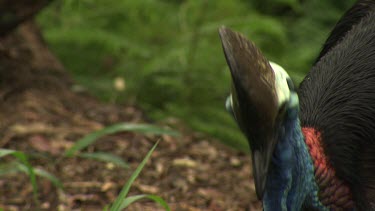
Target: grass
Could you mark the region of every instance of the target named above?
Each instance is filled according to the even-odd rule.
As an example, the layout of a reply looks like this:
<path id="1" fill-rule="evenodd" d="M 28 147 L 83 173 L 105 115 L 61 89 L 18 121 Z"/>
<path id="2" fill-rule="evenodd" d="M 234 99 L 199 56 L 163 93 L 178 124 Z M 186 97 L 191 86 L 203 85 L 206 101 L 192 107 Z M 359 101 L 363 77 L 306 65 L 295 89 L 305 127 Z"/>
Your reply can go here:
<path id="1" fill-rule="evenodd" d="M 106 127 L 100 130 L 92 132 L 76 142 L 71 148 L 67 149 L 65 153 L 62 157 L 78 157 L 100 161 L 109 162 L 126 169 L 129 168 L 128 164 L 120 157 L 110 153 L 102 152 L 92 152 L 94 153 L 80 152 L 85 148 L 95 143 L 100 138 L 104 136 L 120 132 L 136 132 L 159 135 L 164 134 L 175 136 L 179 135 L 178 133 L 172 130 L 162 128 L 147 124 L 121 123 Z M 37 181 L 37 176 L 48 180 L 58 188 L 63 190 L 63 185 L 57 177 L 46 171 L 40 168 L 33 167 L 28 160 L 30 156 L 23 152 L 9 149 L 0 149 L 0 168 L 0 176 L 12 174 L 20 172 L 26 173 L 29 177 L 30 182 L 32 186 L 34 202 L 38 208 L 41 205 L 38 198 L 39 192 Z M 168 211 L 170 210 L 168 204 L 160 197 L 156 195 L 142 194 L 140 195 L 128 196 L 129 191 L 133 183 L 140 173 L 149 159 L 159 142 L 159 140 L 145 156 L 143 160 L 136 169 L 123 187 L 117 198 L 113 203 L 102 209 L 105 210 L 116 211 L 123 210 L 131 204 L 143 199 L 147 199 L 152 200 L 159 204 Z M 17 159 L 14 161 L 4 161 L 3 158 L 7 156 L 11 156 Z"/>
<path id="2" fill-rule="evenodd" d="M 132 184 L 139 175 L 145 165 L 149 159 L 152 153 L 155 149 L 158 144 L 158 141 L 147 154 L 145 157 L 123 187 L 119 195 L 112 205 L 109 210 L 112 211 L 119 211 L 124 209 L 130 205 L 131 204 L 141 199 L 149 199 L 154 201 L 159 204 L 163 207 L 166 209 L 164 210 L 170 211 L 170 209 L 168 205 L 161 197 L 154 195 L 138 195 L 126 197 L 129 191 Z"/>
<path id="3" fill-rule="evenodd" d="M 178 136 L 179 134 L 178 133 L 174 131 L 169 129 L 165 129 L 151 125 L 147 124 L 122 123 L 118 123 L 104 128 L 100 130 L 91 133 L 79 140 L 69 149 L 65 152 L 65 156 L 71 157 L 77 153 L 81 150 L 94 143 L 101 137 L 103 136 L 112 134 L 120 132 L 135 132 L 151 134 L 157 135 L 164 134 L 174 136 Z"/>
<path id="4" fill-rule="evenodd" d="M 56 177 L 48 172 L 42 169 L 33 167 L 30 163 L 28 156 L 24 153 L 19 151 L 7 149 L 0 149 L 0 158 L 7 156 L 11 156 L 15 157 L 18 161 L 9 162 L 0 164 L 0 176 L 3 175 L 14 174 L 12 173 L 21 172 L 26 173 L 29 177 L 30 182 L 32 186 L 34 202 L 38 207 L 39 203 L 38 194 L 37 175 L 50 181 L 58 188 L 62 188 L 62 184 L 60 180 Z"/>

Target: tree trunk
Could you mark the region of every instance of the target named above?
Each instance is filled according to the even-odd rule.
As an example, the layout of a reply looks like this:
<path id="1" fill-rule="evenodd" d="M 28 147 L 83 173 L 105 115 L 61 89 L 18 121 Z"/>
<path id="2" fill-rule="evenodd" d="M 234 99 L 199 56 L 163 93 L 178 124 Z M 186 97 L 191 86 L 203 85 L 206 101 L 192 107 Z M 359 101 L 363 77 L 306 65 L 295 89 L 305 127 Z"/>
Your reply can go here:
<path id="1" fill-rule="evenodd" d="M 2 0 L 0 3 L 0 103 L 0 131 L 3 136 L 5 132 L 13 123 L 20 122 L 21 119 L 25 119 L 24 112 L 29 111 L 26 107 L 31 105 L 30 102 L 37 102 L 39 109 L 51 107 L 50 101 L 62 101 L 62 96 L 66 96 L 70 91 L 71 81 L 63 66 L 50 51 L 43 39 L 39 29 L 34 23 L 32 19 L 36 13 L 50 2 L 50 0 L 17 0 Z M 0 147 L 7 141 L 3 139 L 0 143 Z"/>
<path id="2" fill-rule="evenodd" d="M 49 0 L 41 0 L 37 1 L 25 0 L 16 0 L 0 1 L 0 31 L 2 35 L 0 38 L 0 147 L 6 147 L 10 140 L 20 134 L 18 129 L 23 128 L 27 131 L 21 131 L 21 133 L 29 133 L 37 127 L 47 128 L 50 125 L 68 125 L 72 128 L 86 128 L 78 133 L 81 134 L 101 127 L 100 119 L 98 120 L 98 116 L 93 117 L 92 113 L 105 117 L 115 116 L 122 112 L 110 105 L 103 105 L 95 99 L 82 92 L 78 93 L 73 90 L 73 82 L 61 63 L 49 49 L 43 38 L 39 29 L 33 20 L 33 15 L 51 1 Z M 117 117 L 105 122 L 111 123 L 117 121 Z M 7 11 L 8 16 L 1 11 Z M 106 118 L 101 118 L 104 122 Z M 114 113 L 111 115 L 106 112 Z M 9 16 L 13 18 L 4 18 Z M 105 110 L 109 107 L 113 108 Z"/>
<path id="3" fill-rule="evenodd" d="M 41 9 L 53 0 L 0 0 L 0 37 L 8 33 L 18 26 L 21 23 L 31 18 Z"/>

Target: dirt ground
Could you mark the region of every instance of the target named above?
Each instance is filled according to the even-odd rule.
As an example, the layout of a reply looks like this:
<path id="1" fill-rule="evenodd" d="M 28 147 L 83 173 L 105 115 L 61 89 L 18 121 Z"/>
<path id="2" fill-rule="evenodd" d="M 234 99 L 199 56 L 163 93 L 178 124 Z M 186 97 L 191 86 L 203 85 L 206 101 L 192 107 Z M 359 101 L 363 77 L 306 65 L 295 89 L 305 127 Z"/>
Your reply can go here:
<path id="1" fill-rule="evenodd" d="M 99 151 L 110 152 L 121 157 L 130 164 L 130 169 L 123 169 L 112 164 L 80 158 L 65 158 L 62 153 L 78 139 L 90 132 L 111 124 L 121 122 L 144 122 L 145 116 L 140 110 L 132 106 L 119 106 L 98 103 L 95 99 L 87 96 L 78 96 L 83 105 L 73 109 L 62 102 L 54 102 L 55 97 L 46 95 L 35 90 L 31 90 L 17 96 L 25 100 L 20 104 L 9 108 L 4 112 L 20 111 L 7 121 L 6 126 L 1 130 L 0 147 L 19 150 L 28 153 L 31 157 L 31 162 L 33 166 L 44 169 L 58 177 L 62 181 L 64 189 L 56 189 L 48 180 L 38 177 L 37 179 L 40 191 L 39 197 L 41 210 L 102 210 L 104 206 L 115 199 L 123 185 L 156 141 L 161 137 L 161 141 L 148 163 L 132 187 L 130 195 L 139 194 L 157 194 L 167 201 L 172 210 L 187 210 L 191 211 L 206 210 L 218 211 L 225 210 L 260 210 L 260 204 L 256 199 L 251 173 L 250 157 L 245 154 L 235 151 L 204 135 L 190 130 L 174 119 L 167 119 L 157 125 L 172 126 L 181 132 L 181 137 L 144 135 L 137 133 L 122 133 L 104 137 L 86 150 L 90 152 Z M 33 201 L 32 190 L 28 177 L 22 173 L 17 173 L 0 177 L 0 208 L 7 210 L 36 210 L 37 208 Z M 163 210 L 159 205 L 147 200 L 143 200 L 130 206 L 127 210 Z M 7 157 L 1 162 L 9 162 L 13 158 Z M 50 105 L 50 109 L 46 109 L 45 103 Z"/>

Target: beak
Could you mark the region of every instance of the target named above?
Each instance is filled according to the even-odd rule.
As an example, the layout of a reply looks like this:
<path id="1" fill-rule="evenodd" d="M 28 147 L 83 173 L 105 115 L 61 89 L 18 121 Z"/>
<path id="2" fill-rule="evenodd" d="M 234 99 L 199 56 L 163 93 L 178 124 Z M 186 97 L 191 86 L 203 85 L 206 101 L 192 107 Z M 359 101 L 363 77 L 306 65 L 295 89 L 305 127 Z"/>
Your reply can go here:
<path id="1" fill-rule="evenodd" d="M 247 138 L 251 147 L 255 186 L 258 199 L 262 199 L 264 194 L 267 179 L 267 175 L 272 156 L 277 140 L 277 129 L 278 101 L 275 85 L 275 75 L 268 61 L 254 44 L 239 33 L 234 32 L 227 28 L 221 27 L 219 32 L 226 60 L 230 69 L 234 88 L 229 102 L 227 98 L 226 104 L 231 106 L 233 112 L 236 120 L 240 128 Z"/>

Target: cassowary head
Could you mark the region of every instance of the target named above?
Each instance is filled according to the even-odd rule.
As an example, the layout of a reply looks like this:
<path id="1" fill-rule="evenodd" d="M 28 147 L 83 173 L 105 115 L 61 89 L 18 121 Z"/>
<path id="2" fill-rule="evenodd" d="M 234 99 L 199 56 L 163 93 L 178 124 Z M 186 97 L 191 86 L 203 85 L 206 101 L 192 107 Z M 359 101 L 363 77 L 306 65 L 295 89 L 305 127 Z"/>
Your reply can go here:
<path id="1" fill-rule="evenodd" d="M 298 108 L 298 99 L 294 89 L 292 81 L 284 69 L 277 65 L 269 62 L 255 46 L 253 43 L 240 34 L 232 31 L 222 26 L 219 32 L 227 62 L 230 69 L 233 82 L 232 87 L 232 93 L 228 98 L 226 104 L 227 109 L 232 113 L 240 128 L 247 138 L 251 148 L 252 156 L 254 177 L 257 195 L 259 199 L 262 199 L 265 189 L 267 175 L 273 152 L 279 136 L 283 129 L 282 125 L 284 121 L 286 110 L 292 107 Z"/>

